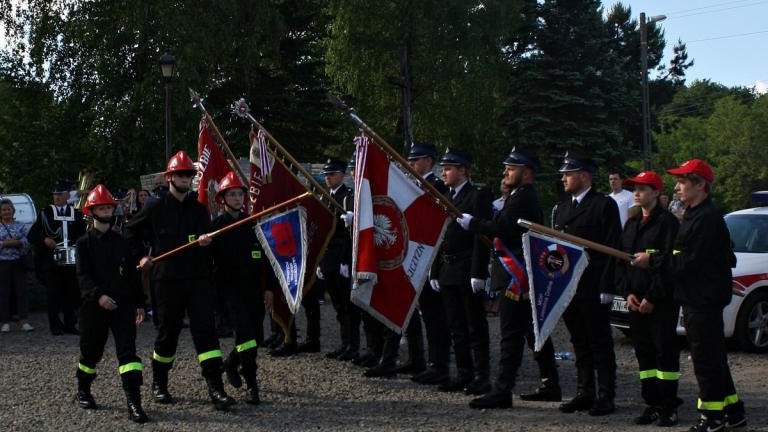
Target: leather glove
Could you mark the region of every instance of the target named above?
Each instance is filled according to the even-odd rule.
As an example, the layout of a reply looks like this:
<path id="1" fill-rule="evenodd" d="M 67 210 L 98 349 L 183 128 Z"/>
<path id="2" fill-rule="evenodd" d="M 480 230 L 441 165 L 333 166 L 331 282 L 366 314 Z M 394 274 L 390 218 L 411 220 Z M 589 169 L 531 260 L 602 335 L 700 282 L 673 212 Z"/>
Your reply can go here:
<path id="1" fill-rule="evenodd" d="M 614 294 L 606 293 L 601 293 L 600 296 L 600 303 L 603 304 L 608 304 L 612 302 L 615 296 Z"/>
<path id="2" fill-rule="evenodd" d="M 468 230 L 473 217 L 472 215 L 463 212 L 462 217 L 458 218 L 456 218 L 456 222 L 465 230 Z"/>
<path id="3" fill-rule="evenodd" d="M 316 275 L 318 279 L 323 280 L 325 279 L 323 274 L 320 268 L 321 267 L 317 267 L 316 271 Z"/>
<path id="4" fill-rule="evenodd" d="M 353 212 L 349 211 L 348 211 L 344 214 L 340 215 L 340 219 L 344 222 L 345 227 L 348 228 L 352 225 L 353 217 Z"/>
<path id="5" fill-rule="evenodd" d="M 471 285 L 473 293 L 478 293 L 485 290 L 485 279 L 473 278 L 471 278 Z"/>
<path id="6" fill-rule="evenodd" d="M 439 283 L 440 282 L 436 279 L 430 279 L 430 285 L 433 291 L 434 291 L 439 293 L 441 290 Z"/>
<path id="7" fill-rule="evenodd" d="M 349 278 L 350 272 L 349 265 L 347 264 L 341 264 L 340 267 L 339 272 L 342 277 Z"/>

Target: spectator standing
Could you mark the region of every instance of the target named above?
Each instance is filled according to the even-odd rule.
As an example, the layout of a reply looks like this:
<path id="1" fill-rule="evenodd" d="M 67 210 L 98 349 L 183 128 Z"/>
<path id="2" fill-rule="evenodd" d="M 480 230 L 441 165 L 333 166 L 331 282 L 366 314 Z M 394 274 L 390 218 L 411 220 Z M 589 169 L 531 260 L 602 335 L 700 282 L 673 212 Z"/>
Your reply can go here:
<path id="1" fill-rule="evenodd" d="M 27 321 L 28 313 L 28 303 L 25 286 L 25 270 L 22 258 L 29 252 L 29 244 L 27 238 L 27 230 L 24 224 L 16 222 L 14 218 L 15 207 L 10 199 L 1 199 L 0 204 L 0 257 L 0 320 L 2 324 L 0 332 L 5 333 L 9 332 L 11 317 L 10 311 L 12 292 L 17 303 L 17 310 L 22 330 L 29 331 L 35 330 Z"/>

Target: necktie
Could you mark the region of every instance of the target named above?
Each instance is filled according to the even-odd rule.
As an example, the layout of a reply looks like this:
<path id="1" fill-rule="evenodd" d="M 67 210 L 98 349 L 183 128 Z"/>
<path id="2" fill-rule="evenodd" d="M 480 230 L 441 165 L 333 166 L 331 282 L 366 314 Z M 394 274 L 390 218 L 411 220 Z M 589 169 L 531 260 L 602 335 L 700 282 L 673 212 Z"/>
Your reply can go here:
<path id="1" fill-rule="evenodd" d="M 455 199 L 456 195 L 456 190 L 452 188 L 450 190 L 450 194 L 451 200 Z"/>
<path id="2" fill-rule="evenodd" d="M 61 216 L 65 215 L 64 214 L 64 208 L 62 207 L 57 207 L 58 211 L 58 215 Z"/>
<path id="3" fill-rule="evenodd" d="M 578 200 L 574 198 L 572 202 L 572 208 L 575 209 L 578 205 L 579 204 Z"/>

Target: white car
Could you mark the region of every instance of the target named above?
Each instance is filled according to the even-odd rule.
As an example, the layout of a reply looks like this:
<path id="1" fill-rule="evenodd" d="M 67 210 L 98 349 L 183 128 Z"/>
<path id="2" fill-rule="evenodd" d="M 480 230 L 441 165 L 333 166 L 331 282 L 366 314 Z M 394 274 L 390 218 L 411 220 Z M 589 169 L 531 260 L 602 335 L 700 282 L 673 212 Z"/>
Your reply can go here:
<path id="1" fill-rule="evenodd" d="M 725 336 L 737 342 L 741 349 L 752 352 L 768 352 L 768 207 L 759 207 L 729 213 L 724 218 L 730 231 L 735 253 L 737 257 L 737 264 L 733 271 L 733 294 L 731 302 L 723 311 Z M 628 311 L 625 299 L 618 297 L 613 301 L 612 325 L 626 332 L 628 328 Z M 686 335 L 681 322 L 684 318 L 681 314 L 677 329 L 678 335 Z"/>

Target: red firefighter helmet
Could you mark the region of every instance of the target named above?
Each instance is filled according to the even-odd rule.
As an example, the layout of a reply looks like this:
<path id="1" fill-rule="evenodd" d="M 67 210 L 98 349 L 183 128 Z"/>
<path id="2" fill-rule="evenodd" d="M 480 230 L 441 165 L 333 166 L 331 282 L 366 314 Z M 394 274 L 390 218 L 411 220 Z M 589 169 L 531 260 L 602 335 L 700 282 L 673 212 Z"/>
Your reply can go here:
<path id="1" fill-rule="evenodd" d="M 193 162 L 187 154 L 187 153 L 182 150 L 173 155 L 168 162 L 166 171 L 164 173 L 166 176 L 176 172 L 197 172 Z"/>
<path id="2" fill-rule="evenodd" d="M 216 201 L 220 204 L 224 204 L 224 195 L 228 189 L 241 188 L 245 194 L 246 191 L 248 191 L 234 171 L 229 171 L 221 180 L 219 184 L 219 190 L 216 194 Z"/>
<path id="3" fill-rule="evenodd" d="M 116 207 L 117 203 L 108 189 L 103 184 L 97 184 L 87 196 L 86 202 L 83 209 L 83 214 L 91 214 L 91 208 L 100 205 L 111 205 Z"/>

